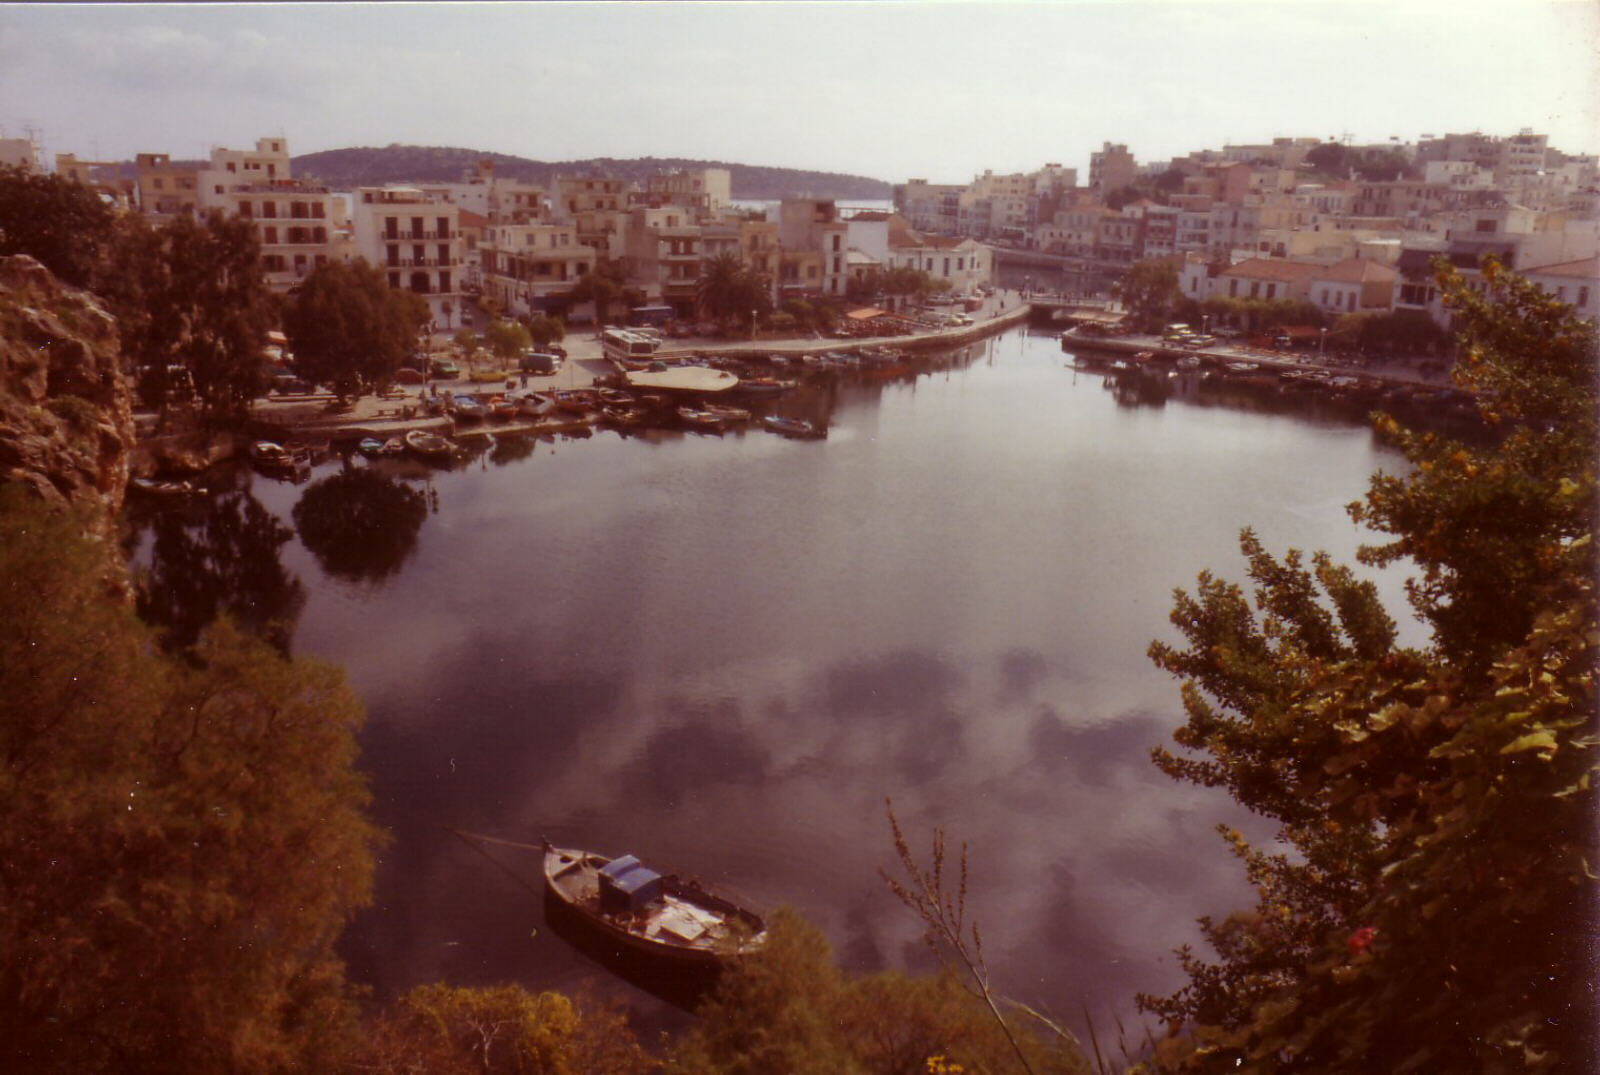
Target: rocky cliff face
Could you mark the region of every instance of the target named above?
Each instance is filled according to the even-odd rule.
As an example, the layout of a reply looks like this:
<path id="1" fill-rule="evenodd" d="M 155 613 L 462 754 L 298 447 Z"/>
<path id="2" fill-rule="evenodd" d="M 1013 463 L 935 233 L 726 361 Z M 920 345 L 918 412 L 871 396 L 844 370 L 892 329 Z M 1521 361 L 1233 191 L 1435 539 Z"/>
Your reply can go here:
<path id="1" fill-rule="evenodd" d="M 120 509 L 129 475 L 129 462 L 134 441 L 130 386 L 120 369 L 120 349 L 116 322 L 89 293 L 66 286 L 30 256 L 0 257 L 0 482 L 25 482 L 47 501 L 62 502 L 99 498 L 113 515 Z"/>

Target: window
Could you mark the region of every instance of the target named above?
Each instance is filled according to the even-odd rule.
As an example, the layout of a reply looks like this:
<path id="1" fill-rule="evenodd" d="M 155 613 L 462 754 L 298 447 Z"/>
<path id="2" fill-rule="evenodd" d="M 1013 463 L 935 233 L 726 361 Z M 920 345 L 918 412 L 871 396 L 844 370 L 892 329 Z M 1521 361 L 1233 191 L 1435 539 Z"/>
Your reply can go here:
<path id="1" fill-rule="evenodd" d="M 1476 222 L 1475 229 L 1477 233 L 1492 233 L 1496 230 L 1495 221 L 1492 219 L 1481 219 Z"/>
<path id="2" fill-rule="evenodd" d="M 262 217 L 269 219 L 276 218 L 277 214 L 277 206 L 275 202 L 269 200 L 262 203 Z"/>
<path id="3" fill-rule="evenodd" d="M 268 226 L 264 228 L 262 240 L 263 244 L 277 244 L 277 228 Z"/>
<path id="4" fill-rule="evenodd" d="M 1581 286 L 1578 292 L 1577 306 L 1580 310 L 1587 307 L 1589 302 L 1589 290 L 1588 286 Z"/>

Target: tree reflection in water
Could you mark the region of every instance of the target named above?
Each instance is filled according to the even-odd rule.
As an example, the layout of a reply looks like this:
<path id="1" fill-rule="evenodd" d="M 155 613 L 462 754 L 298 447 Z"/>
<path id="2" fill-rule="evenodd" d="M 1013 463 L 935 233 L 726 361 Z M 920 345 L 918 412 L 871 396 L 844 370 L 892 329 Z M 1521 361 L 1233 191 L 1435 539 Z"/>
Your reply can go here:
<path id="1" fill-rule="evenodd" d="M 497 466 L 502 466 L 512 462 L 531 457 L 537 449 L 539 442 L 534 436 L 514 436 L 512 437 L 497 437 L 490 452 L 490 461 Z"/>
<path id="2" fill-rule="evenodd" d="M 149 566 L 138 582 L 137 605 L 140 617 L 159 628 L 162 644 L 171 651 L 192 647 L 205 627 L 225 613 L 243 628 L 260 636 L 285 655 L 305 599 L 304 585 L 281 564 L 280 548 L 294 533 L 245 489 L 219 493 L 183 511 L 163 511 L 151 516 L 153 537 Z"/>
<path id="3" fill-rule="evenodd" d="M 426 495 L 369 467 L 347 469 L 309 485 L 292 512 L 302 542 L 328 574 L 359 583 L 378 583 L 397 573 L 415 546 L 419 530 L 429 510 Z"/>

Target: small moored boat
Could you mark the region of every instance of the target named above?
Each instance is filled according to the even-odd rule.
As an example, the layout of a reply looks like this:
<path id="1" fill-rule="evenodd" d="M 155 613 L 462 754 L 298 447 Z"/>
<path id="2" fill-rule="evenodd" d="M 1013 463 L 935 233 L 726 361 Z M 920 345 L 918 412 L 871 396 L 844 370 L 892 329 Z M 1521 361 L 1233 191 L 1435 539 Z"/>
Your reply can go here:
<path id="1" fill-rule="evenodd" d="M 414 454 L 425 459 L 442 460 L 451 458 L 455 449 L 453 442 L 437 434 L 422 430 L 413 430 L 405 434 L 405 445 Z"/>
<path id="2" fill-rule="evenodd" d="M 764 423 L 768 429 L 785 436 L 803 439 L 824 439 L 827 435 L 827 430 L 809 421 L 774 415 L 764 419 Z"/>
<path id="3" fill-rule="evenodd" d="M 613 858 L 587 851 L 554 847 L 544 842 L 544 873 L 547 894 L 595 929 L 632 952 L 690 966 L 719 967 L 759 949 L 765 942 L 765 924 L 759 915 L 704 890 L 697 884 L 655 872 L 630 855 Z"/>

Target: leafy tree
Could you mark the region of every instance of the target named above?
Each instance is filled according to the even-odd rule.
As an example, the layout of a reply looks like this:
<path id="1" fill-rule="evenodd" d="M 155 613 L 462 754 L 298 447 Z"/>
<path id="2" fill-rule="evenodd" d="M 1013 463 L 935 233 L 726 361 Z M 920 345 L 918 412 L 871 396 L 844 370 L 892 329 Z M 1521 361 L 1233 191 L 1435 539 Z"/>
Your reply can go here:
<path id="1" fill-rule="evenodd" d="M 570 303 L 577 304 L 592 302 L 595 308 L 595 322 L 597 330 L 608 324 L 611 305 L 624 295 L 622 268 L 616 262 L 607 262 L 582 275 L 567 296 Z"/>
<path id="2" fill-rule="evenodd" d="M 428 513 L 426 497 L 421 492 L 367 467 L 344 470 L 309 485 L 293 509 L 293 520 L 303 543 L 328 574 L 357 582 L 378 583 L 394 575 L 414 549 L 420 528 Z"/>
<path id="3" fill-rule="evenodd" d="M 1014 1071 L 1018 1055 L 982 1006 L 948 973 L 920 980 L 889 973 L 850 979 L 831 964 L 826 939 L 791 911 L 784 909 L 772 916 L 764 949 L 725 973 L 713 996 L 701 1006 L 699 1020 L 677 1047 L 667 1070 L 700 1073 L 826 1073 L 864 1071 L 921 1074 L 933 1070 Z M 1049 1049 L 1030 1037 L 1021 1038 L 1034 1071 L 1066 1072 L 1087 1070 L 1075 1053 Z"/>
<path id="4" fill-rule="evenodd" d="M 369 1029 L 367 1053 L 358 1069 L 390 1075 L 423 1071 L 440 1075 L 567 1073 L 590 1075 L 635 1075 L 655 1069 L 617 1011 L 550 992 L 531 994 L 517 985 L 465 988 L 440 983 L 414 988 Z"/>
<path id="5" fill-rule="evenodd" d="M 339 1069 L 355 1028 L 354 1011 L 333 944 L 346 918 L 369 899 L 376 832 L 363 814 L 368 794 L 354 764 L 361 704 L 333 668 L 291 661 L 222 623 L 198 647 L 198 667 L 164 658 L 111 582 L 121 572 L 105 543 L 85 537 L 97 525 L 88 511 L 51 512 L 13 488 L 0 490 L 0 586 L 9 610 L 0 631 L 0 1061 L 13 1071 L 264 1071 Z"/>
<path id="6" fill-rule="evenodd" d="M 1432 634 L 1426 649 L 1401 648 L 1373 586 L 1319 554 L 1307 568 L 1296 551 L 1274 559 L 1247 530 L 1242 541 L 1254 594 L 1203 573 L 1195 595 L 1179 593 L 1173 616 L 1187 647 L 1152 644 L 1155 663 L 1181 677 L 1187 721 L 1174 738 L 1197 758 L 1157 750 L 1156 763 L 1176 778 L 1219 788 L 1276 823 L 1284 851 L 1254 849 L 1236 831 L 1224 834 L 1258 892 L 1254 910 L 1201 925 L 1220 958 L 1214 963 L 1180 952 L 1190 983 L 1172 996 L 1140 1002 L 1185 1031 L 1161 1043 L 1152 1065 L 1164 1070 L 1309 1072 L 1574 1070 L 1596 1055 L 1588 945 L 1595 897 L 1596 643 L 1595 554 L 1596 328 L 1489 260 L 1479 295 L 1443 266 L 1440 280 L 1462 331 L 1461 385 L 1476 392 L 1486 422 L 1501 435 L 1488 445 L 1465 445 L 1379 421 L 1412 464 L 1405 477 L 1378 473 L 1351 515 L 1392 539 L 1359 551 L 1363 564 L 1415 563 L 1409 603 Z"/>
<path id="7" fill-rule="evenodd" d="M 702 312 L 725 324 L 731 321 L 742 321 L 747 332 L 754 330 L 754 320 L 771 312 L 772 304 L 768 290 L 760 278 L 743 264 L 738 255 L 732 252 L 725 252 L 703 263 L 697 287 L 697 301 Z"/>
<path id="8" fill-rule="evenodd" d="M 89 287 L 114 217 L 112 210 L 88 187 L 58 175 L 37 174 L 18 166 L 0 167 L 0 256 L 24 254 L 34 257 L 62 281 L 78 287 Z"/>
<path id="9" fill-rule="evenodd" d="M 1157 331 L 1165 325 L 1181 294 L 1176 266 L 1169 260 L 1149 259 L 1131 266 L 1118 285 L 1116 294 L 1140 329 L 1144 331 Z"/>
<path id="10" fill-rule="evenodd" d="M 541 314 L 531 319 L 527 327 L 534 346 L 541 349 L 563 340 L 566 334 L 566 327 L 562 318 Z"/>
<path id="11" fill-rule="evenodd" d="M 275 306 L 260 271 L 258 238 L 250 221 L 213 215 L 200 223 L 184 216 L 156 229 L 135 216 L 119 221 L 106 269 L 96 286 L 117 315 L 127 353 L 147 374 L 147 390 L 164 399 L 167 367 L 185 367 L 211 421 L 224 424 L 237 423 L 247 417 L 250 403 L 268 388 L 264 348 Z"/>
<path id="12" fill-rule="evenodd" d="M 504 363 L 509 363 L 532 346 L 532 339 L 528 329 L 514 321 L 496 321 L 489 324 L 485 331 L 485 340 L 493 354 Z"/>
<path id="13" fill-rule="evenodd" d="M 1309 150 L 1304 161 L 1320 173 L 1341 178 L 1346 178 L 1353 163 L 1351 154 L 1347 147 L 1340 143 L 1330 141 L 1316 146 Z"/>
<path id="14" fill-rule="evenodd" d="M 418 332 L 430 320 L 426 301 L 408 290 L 390 288 L 383 272 L 358 258 L 354 263 L 327 262 L 316 267 L 301 284 L 285 312 L 285 330 L 296 356 L 298 372 L 308 380 L 329 385 L 344 399 L 388 384 L 414 346 Z"/>

